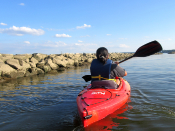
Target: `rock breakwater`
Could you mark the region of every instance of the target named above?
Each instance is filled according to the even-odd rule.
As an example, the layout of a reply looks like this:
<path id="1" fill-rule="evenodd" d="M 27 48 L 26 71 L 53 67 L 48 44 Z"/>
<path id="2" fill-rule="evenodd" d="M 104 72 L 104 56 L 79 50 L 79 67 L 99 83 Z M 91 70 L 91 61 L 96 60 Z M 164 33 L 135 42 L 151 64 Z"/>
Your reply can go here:
<path id="1" fill-rule="evenodd" d="M 17 55 L 9 54 L 0 54 L 0 82 L 3 82 L 10 79 L 14 79 L 22 77 L 25 77 L 33 75 L 37 75 L 47 73 L 53 73 L 58 72 L 64 70 L 68 68 L 74 68 L 72 67 L 82 66 L 86 64 L 90 64 L 92 61 L 92 60 L 96 58 L 96 55 L 91 53 L 87 53 L 79 54 L 80 53 L 72 54 L 67 54 L 69 53 L 63 54 L 53 54 L 49 55 L 37 53 L 33 53 L 35 54 L 15 54 Z M 114 61 L 118 61 L 124 59 L 133 55 L 132 53 L 110 53 L 108 57 Z"/>

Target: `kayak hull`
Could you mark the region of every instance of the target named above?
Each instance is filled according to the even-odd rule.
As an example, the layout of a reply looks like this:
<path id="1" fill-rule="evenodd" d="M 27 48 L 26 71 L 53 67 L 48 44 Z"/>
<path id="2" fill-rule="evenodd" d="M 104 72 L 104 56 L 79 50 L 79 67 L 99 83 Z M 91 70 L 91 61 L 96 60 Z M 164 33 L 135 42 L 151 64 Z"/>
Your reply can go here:
<path id="1" fill-rule="evenodd" d="M 77 97 L 77 102 L 78 112 L 82 122 L 83 126 L 86 127 L 91 124 L 100 120 L 104 118 L 118 109 L 124 105 L 128 100 L 130 96 L 131 90 L 129 83 L 125 80 L 121 78 L 121 83 L 117 89 L 109 89 L 97 88 L 91 89 L 91 84 L 89 85 L 80 92 Z"/>

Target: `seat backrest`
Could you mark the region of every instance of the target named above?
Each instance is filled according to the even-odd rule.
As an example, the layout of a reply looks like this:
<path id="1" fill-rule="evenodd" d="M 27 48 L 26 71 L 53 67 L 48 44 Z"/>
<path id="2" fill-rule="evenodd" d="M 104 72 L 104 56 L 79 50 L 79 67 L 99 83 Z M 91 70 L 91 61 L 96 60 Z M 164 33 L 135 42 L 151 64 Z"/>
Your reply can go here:
<path id="1" fill-rule="evenodd" d="M 113 89 L 117 89 L 118 87 L 117 83 L 111 80 L 103 80 L 99 81 L 93 81 L 91 85 L 93 86 L 90 88 L 100 88 Z"/>

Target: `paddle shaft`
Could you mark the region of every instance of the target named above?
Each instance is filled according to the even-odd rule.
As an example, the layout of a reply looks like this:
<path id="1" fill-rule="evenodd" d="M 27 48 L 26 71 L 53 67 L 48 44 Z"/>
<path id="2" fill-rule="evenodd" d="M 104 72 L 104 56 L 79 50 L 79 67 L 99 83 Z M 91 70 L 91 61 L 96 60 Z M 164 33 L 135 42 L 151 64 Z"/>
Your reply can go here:
<path id="1" fill-rule="evenodd" d="M 132 58 L 133 57 L 135 56 L 130 56 L 132 57 L 129 57 L 119 62 L 120 63 L 121 63 L 127 60 Z"/>

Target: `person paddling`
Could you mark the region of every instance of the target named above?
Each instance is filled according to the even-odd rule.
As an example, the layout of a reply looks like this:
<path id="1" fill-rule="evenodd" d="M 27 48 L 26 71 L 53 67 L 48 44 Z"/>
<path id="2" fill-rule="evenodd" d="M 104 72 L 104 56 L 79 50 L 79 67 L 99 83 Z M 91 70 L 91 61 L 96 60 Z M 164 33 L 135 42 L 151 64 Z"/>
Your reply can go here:
<path id="1" fill-rule="evenodd" d="M 98 80 L 98 81 L 101 80 L 112 80 L 116 81 L 116 82 L 119 86 L 120 82 L 119 79 L 114 79 L 118 77 L 123 77 L 127 75 L 127 72 L 123 68 L 119 66 L 119 62 L 113 62 L 113 61 L 109 59 L 109 55 L 108 51 L 105 47 L 101 47 L 97 49 L 96 54 L 97 59 L 94 59 L 91 64 L 90 70 L 91 74 L 91 83 Z"/>

